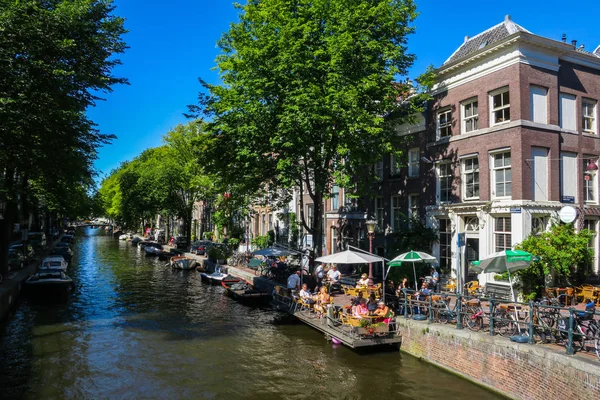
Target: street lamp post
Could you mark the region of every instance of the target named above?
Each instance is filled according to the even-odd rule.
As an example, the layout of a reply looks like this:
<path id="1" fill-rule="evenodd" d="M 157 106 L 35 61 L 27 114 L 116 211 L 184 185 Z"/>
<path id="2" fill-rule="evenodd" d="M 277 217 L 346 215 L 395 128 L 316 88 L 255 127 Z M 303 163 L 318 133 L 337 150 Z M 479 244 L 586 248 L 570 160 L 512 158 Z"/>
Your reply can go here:
<path id="1" fill-rule="evenodd" d="M 369 252 L 372 253 L 372 244 L 376 226 L 376 221 L 372 220 L 368 220 L 366 223 L 369 240 Z M 369 273 L 368 277 L 369 281 L 369 285 L 373 285 L 372 263 L 369 263 Z"/>

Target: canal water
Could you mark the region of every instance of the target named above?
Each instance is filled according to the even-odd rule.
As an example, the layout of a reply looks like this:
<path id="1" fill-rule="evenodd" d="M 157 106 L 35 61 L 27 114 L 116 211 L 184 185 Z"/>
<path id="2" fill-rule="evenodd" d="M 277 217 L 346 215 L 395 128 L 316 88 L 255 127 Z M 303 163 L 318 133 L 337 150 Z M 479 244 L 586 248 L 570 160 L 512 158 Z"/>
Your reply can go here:
<path id="1" fill-rule="evenodd" d="M 171 271 L 162 261 L 147 257 L 135 247 L 102 234 L 101 230 L 87 228 L 78 232 L 69 273 L 78 287 L 65 303 L 49 303 L 22 299 L 15 312 L 0 326 L 0 398 L 53 399 L 91 398 L 96 399 L 132 398 L 193 399 L 365 399 L 385 398 L 406 399 L 432 398 L 457 399 L 499 399 L 497 395 L 428 364 L 394 350 L 382 351 L 357 351 L 328 343 L 321 334 L 304 325 L 286 322 L 282 315 L 269 309 L 248 308 L 224 296 L 222 288 L 201 283 L 198 272 Z"/>

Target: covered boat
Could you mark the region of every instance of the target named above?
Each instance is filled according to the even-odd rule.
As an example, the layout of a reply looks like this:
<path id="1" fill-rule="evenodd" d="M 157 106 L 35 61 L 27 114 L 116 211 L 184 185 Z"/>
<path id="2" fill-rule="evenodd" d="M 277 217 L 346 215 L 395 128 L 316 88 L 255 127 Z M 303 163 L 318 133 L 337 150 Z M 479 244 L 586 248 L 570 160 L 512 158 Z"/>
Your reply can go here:
<path id="1" fill-rule="evenodd" d="M 162 245 L 161 245 L 157 243 L 148 243 L 144 248 L 146 255 L 151 256 L 157 256 L 161 254 L 163 250 L 162 249 Z"/>
<path id="2" fill-rule="evenodd" d="M 197 261 L 194 259 L 183 256 L 173 256 L 175 257 L 171 257 L 170 262 L 171 267 L 174 269 L 187 270 L 191 270 L 197 267 Z"/>
<path id="3" fill-rule="evenodd" d="M 226 294 L 238 301 L 245 303 L 257 304 L 269 302 L 272 295 L 268 293 L 259 291 L 246 281 L 241 280 L 239 281 L 222 281 L 221 284 L 226 290 Z"/>
<path id="4" fill-rule="evenodd" d="M 68 264 L 64 257 L 60 255 L 47 256 L 49 257 L 44 258 L 41 264 L 38 268 L 41 271 L 56 270 L 66 272 Z"/>
<path id="5" fill-rule="evenodd" d="M 47 292 L 53 292 L 57 293 L 64 292 L 71 290 L 74 285 L 72 280 L 63 270 L 51 269 L 49 270 L 40 270 L 28 278 L 25 283 L 26 288 L 36 293 Z"/>

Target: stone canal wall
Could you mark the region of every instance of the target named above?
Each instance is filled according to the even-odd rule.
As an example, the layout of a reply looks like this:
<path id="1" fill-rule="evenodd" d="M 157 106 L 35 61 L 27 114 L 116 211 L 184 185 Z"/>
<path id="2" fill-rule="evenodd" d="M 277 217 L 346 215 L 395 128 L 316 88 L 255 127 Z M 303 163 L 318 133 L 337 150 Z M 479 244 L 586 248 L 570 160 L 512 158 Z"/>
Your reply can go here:
<path id="1" fill-rule="evenodd" d="M 552 346 L 521 344 L 515 343 L 505 338 L 471 331 L 467 329 L 459 330 L 453 326 L 429 324 L 425 321 L 417 321 L 398 318 L 402 339 L 401 350 L 512 398 L 529 400 L 576 399 L 600 399 L 600 362 L 595 358 L 579 356 L 568 356 L 563 349 Z"/>

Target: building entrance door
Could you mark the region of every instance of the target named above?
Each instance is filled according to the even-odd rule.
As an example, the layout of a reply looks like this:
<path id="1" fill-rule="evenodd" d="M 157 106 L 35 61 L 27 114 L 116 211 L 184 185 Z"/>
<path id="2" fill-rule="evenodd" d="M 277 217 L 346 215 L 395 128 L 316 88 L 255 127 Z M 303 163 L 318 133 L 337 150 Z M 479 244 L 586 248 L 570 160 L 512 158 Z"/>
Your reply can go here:
<path id="1" fill-rule="evenodd" d="M 469 271 L 469 266 L 472 261 L 479 260 L 479 238 L 471 238 L 467 237 L 466 241 L 465 256 L 464 274 L 465 278 L 465 282 L 468 282 L 477 279 L 477 274 Z"/>

